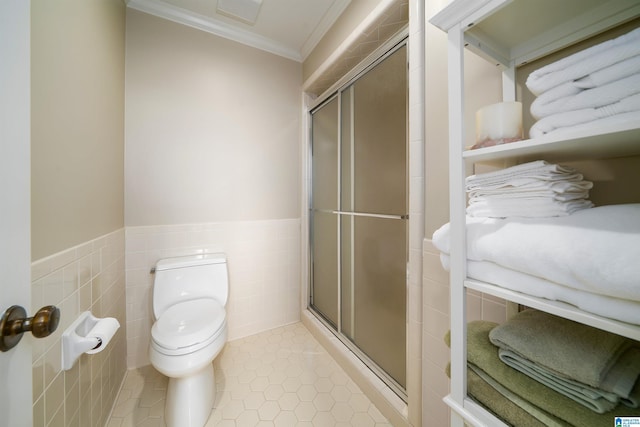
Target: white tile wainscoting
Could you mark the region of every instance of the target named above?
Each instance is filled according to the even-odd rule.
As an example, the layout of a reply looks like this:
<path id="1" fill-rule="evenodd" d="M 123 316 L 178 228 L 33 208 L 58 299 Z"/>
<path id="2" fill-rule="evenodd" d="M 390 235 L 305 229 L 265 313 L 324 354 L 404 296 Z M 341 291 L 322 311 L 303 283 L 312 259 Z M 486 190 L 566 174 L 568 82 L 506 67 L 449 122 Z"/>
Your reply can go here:
<path id="1" fill-rule="evenodd" d="M 204 253 L 226 252 L 229 271 L 230 292 L 227 307 L 229 340 L 234 340 L 300 320 L 300 290 L 301 276 L 300 219 L 282 219 L 282 220 L 236 221 L 196 224 L 126 227 L 126 280 L 127 364 L 129 369 L 149 365 L 148 350 L 151 327 L 153 323 L 152 302 L 153 275 L 149 272 L 159 258 Z"/>
<path id="2" fill-rule="evenodd" d="M 31 263 L 32 264 L 32 301 L 30 313 L 35 313 L 41 306 L 54 305 L 61 309 L 61 318 L 57 330 L 48 337 L 33 341 L 33 427 L 69 427 L 104 426 L 126 373 L 124 242 L 124 228 Z M 92 355 L 82 355 L 69 371 L 61 370 L 61 334 L 81 313 L 88 310 L 98 317 L 116 317 L 122 326 L 109 344 L 102 352 Z"/>

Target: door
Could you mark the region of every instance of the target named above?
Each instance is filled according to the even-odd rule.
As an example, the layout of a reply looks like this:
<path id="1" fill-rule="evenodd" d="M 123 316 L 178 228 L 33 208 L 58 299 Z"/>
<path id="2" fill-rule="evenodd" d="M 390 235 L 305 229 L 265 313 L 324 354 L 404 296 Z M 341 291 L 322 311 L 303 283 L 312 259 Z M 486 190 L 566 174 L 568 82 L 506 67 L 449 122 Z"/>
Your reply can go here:
<path id="1" fill-rule="evenodd" d="M 341 174 L 342 181 L 341 192 L 341 251 L 342 333 L 390 376 L 402 389 L 406 389 L 406 273 L 408 257 L 407 135 L 407 48 L 404 44 L 343 90 L 341 100 L 342 149 Z"/>
<path id="2" fill-rule="evenodd" d="M 1 0 L 0 5 L 0 313 L 13 305 L 20 305 L 30 311 L 30 92 L 30 0 Z M 32 427 L 32 371 L 31 334 L 26 334 L 17 346 L 6 352 L 0 352 L 0 427 Z"/>
<path id="3" fill-rule="evenodd" d="M 407 44 L 399 44 L 360 74 L 311 111 L 311 130 L 310 271 L 310 308 L 334 329 L 340 339 L 401 396 L 406 397 L 406 271 L 408 259 L 407 97 Z"/>
<path id="4" fill-rule="evenodd" d="M 312 208 L 310 214 L 312 236 L 311 240 L 312 244 L 311 250 L 314 268 L 312 270 L 312 303 L 315 309 L 329 321 L 334 328 L 338 328 L 339 296 L 339 287 L 338 274 L 339 256 L 337 251 L 338 243 L 338 218 L 334 213 L 339 207 L 338 177 L 339 153 L 339 127 L 337 119 L 339 110 L 338 97 L 334 97 L 315 112 L 313 116 L 312 195 L 313 193 Z"/>

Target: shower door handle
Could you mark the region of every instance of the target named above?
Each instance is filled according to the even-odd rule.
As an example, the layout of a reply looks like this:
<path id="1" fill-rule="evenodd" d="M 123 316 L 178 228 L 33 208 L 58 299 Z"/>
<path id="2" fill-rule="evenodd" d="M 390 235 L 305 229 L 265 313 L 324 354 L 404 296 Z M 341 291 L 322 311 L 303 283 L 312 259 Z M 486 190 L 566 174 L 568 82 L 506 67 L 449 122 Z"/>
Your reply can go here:
<path id="1" fill-rule="evenodd" d="M 342 211 L 335 210 L 330 213 L 349 216 L 371 217 L 373 218 L 396 219 L 400 219 L 404 220 L 409 219 L 409 215 L 407 214 L 400 215 L 382 214 L 366 213 L 362 212 Z"/>

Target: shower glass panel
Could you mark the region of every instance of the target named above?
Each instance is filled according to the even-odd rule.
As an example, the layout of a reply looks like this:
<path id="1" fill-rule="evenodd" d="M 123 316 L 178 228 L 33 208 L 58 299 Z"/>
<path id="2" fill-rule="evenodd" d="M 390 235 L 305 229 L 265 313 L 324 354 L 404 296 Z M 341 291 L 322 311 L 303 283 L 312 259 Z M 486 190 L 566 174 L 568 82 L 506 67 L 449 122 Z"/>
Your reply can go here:
<path id="1" fill-rule="evenodd" d="M 339 296 L 338 266 L 339 258 L 336 250 L 338 243 L 338 218 L 334 213 L 338 208 L 339 199 L 338 182 L 338 168 L 339 126 L 336 118 L 338 114 L 338 98 L 336 97 L 327 102 L 324 106 L 314 112 L 312 136 L 313 141 L 312 170 L 312 190 L 313 198 L 311 214 L 312 252 L 313 263 L 312 276 L 312 291 L 313 305 L 334 327 L 338 327 Z"/>
<path id="2" fill-rule="evenodd" d="M 311 156 L 312 200 L 310 206 L 311 277 L 310 307 L 336 331 L 338 337 L 349 347 L 401 396 L 406 397 L 406 284 L 408 219 L 407 172 L 407 46 L 403 44 L 389 52 L 311 112 L 312 133 Z"/>
<path id="3" fill-rule="evenodd" d="M 406 385 L 406 297 L 407 227 L 406 214 L 408 210 L 407 191 L 406 111 L 407 105 L 406 50 L 403 46 L 344 89 L 341 93 L 341 265 L 341 303 L 342 333 L 399 384 L 403 389 Z"/>

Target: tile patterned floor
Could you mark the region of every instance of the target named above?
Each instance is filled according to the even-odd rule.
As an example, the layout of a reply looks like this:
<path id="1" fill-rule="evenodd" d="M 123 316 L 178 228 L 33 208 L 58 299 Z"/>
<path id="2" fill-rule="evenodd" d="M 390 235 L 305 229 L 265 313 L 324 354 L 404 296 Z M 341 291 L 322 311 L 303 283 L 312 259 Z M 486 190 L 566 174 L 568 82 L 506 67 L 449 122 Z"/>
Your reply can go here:
<path id="1" fill-rule="evenodd" d="M 213 410 L 206 427 L 222 427 L 267 426 L 280 427 L 307 426 L 330 427 L 364 426 L 379 427 L 391 425 L 300 322 L 227 343 L 223 351 L 214 362 L 217 392 Z M 167 379 L 149 366 L 128 372 L 107 427 L 164 427 L 163 413 Z"/>

